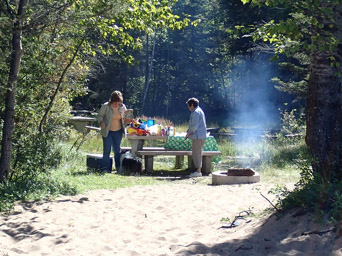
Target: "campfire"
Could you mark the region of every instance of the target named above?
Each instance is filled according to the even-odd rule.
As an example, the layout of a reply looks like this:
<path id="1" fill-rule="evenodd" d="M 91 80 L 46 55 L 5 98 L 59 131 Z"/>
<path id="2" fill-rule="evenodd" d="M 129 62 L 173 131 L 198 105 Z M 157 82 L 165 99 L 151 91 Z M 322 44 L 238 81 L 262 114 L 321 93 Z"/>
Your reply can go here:
<path id="1" fill-rule="evenodd" d="M 212 183 L 213 185 L 234 184 L 238 184 L 253 183 L 258 182 L 260 181 L 260 177 L 259 173 L 250 168 L 228 168 L 228 170 L 226 171 L 221 171 L 213 172 L 212 175 Z"/>
<path id="2" fill-rule="evenodd" d="M 251 176 L 255 175 L 255 171 L 249 168 L 229 168 L 227 172 L 227 175 L 230 176 Z"/>

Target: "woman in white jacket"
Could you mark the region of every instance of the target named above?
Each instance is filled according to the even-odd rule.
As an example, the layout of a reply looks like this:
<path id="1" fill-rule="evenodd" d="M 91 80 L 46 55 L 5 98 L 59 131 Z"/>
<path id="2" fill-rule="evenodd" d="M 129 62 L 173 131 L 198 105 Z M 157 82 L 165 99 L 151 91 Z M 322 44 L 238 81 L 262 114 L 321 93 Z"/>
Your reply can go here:
<path id="1" fill-rule="evenodd" d="M 103 160 L 102 167 L 105 172 L 111 172 L 112 168 L 109 157 L 112 149 L 114 153 L 115 167 L 118 172 L 120 168 L 120 160 L 121 144 L 122 138 L 124 134 L 124 124 L 129 122 L 132 120 L 125 119 L 127 109 L 123 102 L 123 97 L 121 91 L 115 91 L 111 94 L 110 101 L 102 105 L 97 118 L 100 124 L 101 128 L 101 133 L 103 140 Z"/>

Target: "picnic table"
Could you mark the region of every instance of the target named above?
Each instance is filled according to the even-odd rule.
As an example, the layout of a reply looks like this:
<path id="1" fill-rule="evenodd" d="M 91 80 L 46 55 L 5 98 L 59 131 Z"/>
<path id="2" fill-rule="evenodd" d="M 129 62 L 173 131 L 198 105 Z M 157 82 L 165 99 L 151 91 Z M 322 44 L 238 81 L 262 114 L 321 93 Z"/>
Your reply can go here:
<path id="1" fill-rule="evenodd" d="M 127 137 L 132 146 L 132 154 L 136 156 L 140 156 L 144 158 L 145 171 L 149 172 L 153 172 L 153 161 L 154 157 L 158 156 L 167 155 L 176 156 L 175 168 L 180 168 L 183 164 L 184 160 L 184 156 L 188 156 L 188 169 L 193 169 L 194 168 L 192 160 L 192 146 L 190 140 L 185 140 L 185 136 L 136 136 L 128 135 Z M 211 136 L 206 139 L 204 147 L 202 165 L 202 172 L 205 176 L 211 172 L 211 163 L 213 160 L 217 162 L 221 153 L 218 149 L 218 145 L 214 137 Z M 143 146 L 145 140 L 161 140 L 166 141 L 163 147 L 154 148 L 154 150 L 146 149 Z"/>
<path id="2" fill-rule="evenodd" d="M 89 126 L 89 124 L 92 124 L 96 122 L 96 118 L 88 117 L 79 116 L 75 116 L 69 119 L 69 123 L 71 123 L 77 131 L 83 133 L 87 131 L 87 127 L 89 129 L 91 129 L 92 126 Z"/>

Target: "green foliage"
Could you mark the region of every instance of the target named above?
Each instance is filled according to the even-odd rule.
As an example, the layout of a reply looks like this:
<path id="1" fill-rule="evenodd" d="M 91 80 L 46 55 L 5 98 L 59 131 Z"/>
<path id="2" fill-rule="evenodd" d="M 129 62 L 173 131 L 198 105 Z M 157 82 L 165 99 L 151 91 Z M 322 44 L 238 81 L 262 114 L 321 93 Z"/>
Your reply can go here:
<path id="1" fill-rule="evenodd" d="M 281 115 L 282 125 L 280 134 L 285 135 L 296 135 L 294 134 L 304 135 L 305 133 L 305 117 L 304 113 L 300 113 L 296 116 L 297 110 L 298 109 L 293 109 L 289 112 L 285 110 L 281 111 Z"/>
<path id="2" fill-rule="evenodd" d="M 283 211 L 295 208 L 299 208 L 305 211 L 310 211 L 315 213 L 315 216 L 318 221 L 322 221 L 327 215 L 330 221 L 337 222 L 342 219 L 342 182 L 327 184 L 311 181 L 303 184 L 297 185 L 294 191 L 289 191 L 284 188 L 278 188 L 277 190 L 273 190 L 272 193 L 275 193 L 279 199 L 277 207 Z"/>
<path id="3" fill-rule="evenodd" d="M 30 179 L 35 176 L 42 172 L 49 172 L 50 169 L 57 167 L 61 160 L 61 156 L 58 148 L 54 146 L 55 140 L 51 140 L 50 138 L 43 135 L 36 135 L 30 134 L 29 136 L 22 138 L 18 141 L 17 140 L 18 145 L 15 149 L 14 154 L 15 154 L 14 171 L 11 175 L 11 180 L 24 179 Z"/>
<path id="4" fill-rule="evenodd" d="M 308 159 L 308 154 L 304 139 L 305 129 L 305 118 L 303 114 L 296 115 L 297 110 L 294 109 L 289 112 L 285 110 L 281 112 L 282 118 L 282 126 L 280 132 L 275 135 L 268 134 L 266 133 L 262 138 L 255 137 L 243 138 L 234 142 L 234 139 L 224 140 L 220 141 L 221 149 L 224 155 L 249 157 L 257 160 L 259 164 L 263 163 L 267 163 L 267 165 L 271 165 L 278 168 L 283 168 L 289 164 L 294 164 L 299 159 Z"/>
<path id="5" fill-rule="evenodd" d="M 305 116 L 301 113 L 298 115 L 296 115 L 297 109 L 293 109 L 289 112 L 285 110 L 281 112 L 282 127 L 275 140 L 270 140 L 268 144 L 272 146 L 273 150 L 271 154 L 269 154 L 270 160 L 268 160 L 278 167 L 284 167 L 287 163 L 296 164 L 299 159 L 308 159 L 308 153 L 307 148 L 305 144 L 304 138 L 305 130 Z"/>
<path id="6" fill-rule="evenodd" d="M 24 99 L 17 102 L 16 120 L 17 121 L 13 136 L 13 149 L 12 156 L 13 160 L 12 164 L 13 172 L 10 176 L 12 180 L 16 181 L 19 179 L 30 179 L 38 174 L 42 172 L 49 173 L 49 170 L 58 166 L 61 160 L 60 148 L 56 145 L 57 138 L 61 138 L 66 137 L 67 132 L 66 125 L 69 113 L 69 106 L 67 101 L 62 99 L 57 101 L 51 111 L 43 131 L 39 131 L 38 125 L 44 112 L 44 105 L 42 101 L 37 101 L 38 95 L 35 97 L 28 92 L 23 95 L 20 89 L 18 97 Z"/>
<path id="7" fill-rule="evenodd" d="M 325 218 L 336 223 L 342 219 L 342 183 L 338 181 L 334 183 L 325 183 L 318 173 L 313 171 L 311 165 L 311 160 L 307 150 L 297 155 L 297 158 L 293 159 L 294 163 L 300 171 L 300 177 L 298 181 L 295 185 L 295 189 L 290 191 L 289 189 L 283 186 L 279 186 L 269 192 L 276 195 L 277 199 L 277 208 L 282 211 L 286 211 L 295 208 L 299 208 L 303 211 L 307 211 L 314 212 L 316 220 L 320 222 Z"/>
<path id="8" fill-rule="evenodd" d="M 279 66 L 282 71 L 287 72 L 291 72 L 291 76 L 283 78 L 276 77 L 271 80 L 276 84 L 275 88 L 282 92 L 286 92 L 290 94 L 297 96 L 294 101 L 298 101 L 306 99 L 307 89 L 309 77 L 309 70 L 308 68 L 310 60 L 310 56 L 303 51 L 300 51 L 292 56 L 292 58 L 288 61 L 279 62 Z"/>
<path id="9" fill-rule="evenodd" d="M 323 0 L 312 1 L 308 0 L 295 2 L 288 0 L 241 0 L 244 4 L 251 3 L 252 6 L 256 5 L 260 7 L 264 6 L 283 7 L 289 12 L 287 17 L 276 22 L 273 20 L 269 20 L 262 24 L 243 32 L 255 31 L 252 33 L 254 40 L 262 40 L 271 44 L 274 48 L 276 53 L 284 54 L 290 56 L 301 51 L 309 53 L 316 51 L 329 51 L 332 53 L 331 64 L 336 67 L 340 65 L 333 56 L 333 52 L 336 51 L 338 43 L 334 34 L 334 28 L 338 27 L 338 22 L 333 14 L 335 9 L 341 4 L 341 0 L 331 1 L 327 2 Z"/>

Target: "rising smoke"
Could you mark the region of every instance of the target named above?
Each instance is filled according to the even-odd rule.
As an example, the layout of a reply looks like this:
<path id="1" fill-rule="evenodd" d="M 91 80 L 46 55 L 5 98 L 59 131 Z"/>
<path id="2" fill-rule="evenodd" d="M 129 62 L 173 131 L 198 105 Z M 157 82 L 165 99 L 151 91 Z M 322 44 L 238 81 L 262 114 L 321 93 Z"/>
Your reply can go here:
<path id="1" fill-rule="evenodd" d="M 239 63 L 235 68 L 236 79 L 233 81 L 236 93 L 235 110 L 233 117 L 234 123 L 233 127 L 235 135 L 234 138 L 236 149 L 238 155 L 248 155 L 251 157 L 250 161 L 238 161 L 238 165 L 242 167 L 250 167 L 255 159 L 259 158 L 262 153 L 264 147 L 263 136 L 271 130 L 277 127 L 280 123 L 280 116 L 279 109 L 283 104 L 281 97 L 283 95 L 274 88 L 274 84 L 271 82 L 271 78 L 277 76 L 276 72 L 277 68 L 276 64 L 269 61 L 267 56 L 259 56 L 258 57 L 244 60 Z"/>
<path id="2" fill-rule="evenodd" d="M 244 60 L 235 67 L 236 71 L 239 75 L 234 83 L 237 92 L 236 99 L 234 118 L 233 117 L 235 127 L 248 129 L 263 130 L 269 129 L 279 124 L 279 108 L 282 104 L 280 97 L 281 97 L 281 93 L 274 88 L 274 84 L 269 80 L 276 76 L 276 68 L 275 64 L 270 62 L 266 57 L 259 57 L 252 59 Z"/>

